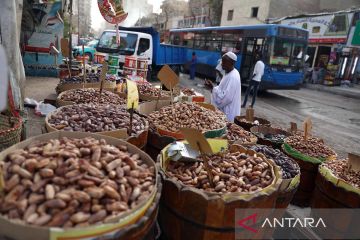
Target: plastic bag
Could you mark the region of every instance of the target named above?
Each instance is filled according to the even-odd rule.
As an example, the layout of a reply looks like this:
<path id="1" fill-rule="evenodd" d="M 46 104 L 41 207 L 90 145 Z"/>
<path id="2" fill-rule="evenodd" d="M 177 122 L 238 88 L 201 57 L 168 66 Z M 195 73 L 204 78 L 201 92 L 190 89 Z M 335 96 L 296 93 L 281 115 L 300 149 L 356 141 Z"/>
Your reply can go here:
<path id="1" fill-rule="evenodd" d="M 38 115 L 45 116 L 51 112 L 57 109 L 56 108 L 56 107 L 50 104 L 46 104 L 42 102 L 41 102 L 39 103 L 38 103 L 35 109 L 35 113 Z"/>

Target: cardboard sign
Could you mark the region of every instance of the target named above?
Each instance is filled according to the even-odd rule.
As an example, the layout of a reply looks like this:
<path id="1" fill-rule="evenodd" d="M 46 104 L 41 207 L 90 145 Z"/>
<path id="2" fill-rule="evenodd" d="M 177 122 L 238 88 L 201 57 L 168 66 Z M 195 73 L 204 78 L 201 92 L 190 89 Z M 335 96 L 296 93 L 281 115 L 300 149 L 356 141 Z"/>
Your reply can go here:
<path id="1" fill-rule="evenodd" d="M 213 111 L 216 111 L 216 107 L 214 105 L 207 103 L 196 103 L 203 107 Z"/>
<path id="2" fill-rule="evenodd" d="M 63 56 L 67 58 L 71 57 L 70 56 L 69 41 L 68 39 L 62 38 L 61 41 L 61 51 Z"/>
<path id="3" fill-rule="evenodd" d="M 359 172 L 360 170 L 360 155 L 355 153 L 349 153 L 348 156 L 348 163 L 349 169 L 353 170 L 354 171 Z"/>
<path id="4" fill-rule="evenodd" d="M 254 122 L 254 109 L 252 108 L 247 108 L 246 111 L 246 120 L 250 122 Z"/>
<path id="5" fill-rule="evenodd" d="M 309 136 L 311 135 L 312 127 L 312 122 L 310 117 L 307 117 L 303 123 L 304 131 L 304 138 L 307 142 Z"/>
<path id="6" fill-rule="evenodd" d="M 106 74 L 108 70 L 108 63 L 106 62 L 104 62 L 102 66 L 102 68 L 100 76 L 100 95 L 102 92 L 103 88 L 106 77 Z"/>
<path id="7" fill-rule="evenodd" d="M 290 132 L 292 133 L 296 133 L 297 131 L 297 124 L 294 122 L 290 122 Z"/>
<path id="8" fill-rule="evenodd" d="M 126 80 L 127 82 L 127 109 L 138 109 L 139 105 L 139 94 L 138 90 L 137 85 L 136 83 L 130 80 Z"/>
<path id="9" fill-rule="evenodd" d="M 209 143 L 200 131 L 196 129 L 184 128 L 182 128 L 181 131 L 184 135 L 185 138 L 193 149 L 200 151 L 203 154 L 213 154 L 213 151 Z"/>
<path id="10" fill-rule="evenodd" d="M 4 48 L 0 44 L 0 87 L 0 112 L 7 108 L 8 101 L 8 91 L 7 93 L 8 87 L 8 81 L 9 83 L 8 74 L 8 67 L 7 60 Z"/>
<path id="11" fill-rule="evenodd" d="M 176 74 L 168 65 L 164 65 L 159 72 L 157 76 L 162 83 L 163 85 L 164 83 L 165 87 L 171 91 L 178 83 L 179 82 L 179 78 Z"/>

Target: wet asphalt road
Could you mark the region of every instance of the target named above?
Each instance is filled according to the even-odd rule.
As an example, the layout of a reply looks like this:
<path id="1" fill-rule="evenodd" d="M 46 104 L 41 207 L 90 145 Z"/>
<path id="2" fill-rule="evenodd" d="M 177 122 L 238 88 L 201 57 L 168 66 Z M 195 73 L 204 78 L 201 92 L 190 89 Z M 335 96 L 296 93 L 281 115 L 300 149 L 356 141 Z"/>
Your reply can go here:
<path id="1" fill-rule="evenodd" d="M 325 143 L 334 148 L 340 157 L 345 157 L 348 152 L 356 152 L 360 153 L 360 99 L 354 99 L 319 91 L 306 89 L 299 90 L 273 90 L 261 93 L 256 102 L 255 107 L 255 115 L 268 119 L 273 125 L 285 128 L 290 128 L 290 122 L 297 122 L 298 128 L 302 128 L 302 121 L 309 116 L 312 118 L 313 126 L 313 135 L 324 139 Z M 180 85 L 185 87 L 193 88 L 206 96 L 208 101 L 210 97 L 210 92 L 199 85 L 203 84 L 203 80 L 197 78 L 195 82 L 188 80 L 188 75 L 181 75 Z M 242 115 L 245 115 L 245 110 L 242 108 Z M 242 96 L 244 95 L 244 90 Z"/>

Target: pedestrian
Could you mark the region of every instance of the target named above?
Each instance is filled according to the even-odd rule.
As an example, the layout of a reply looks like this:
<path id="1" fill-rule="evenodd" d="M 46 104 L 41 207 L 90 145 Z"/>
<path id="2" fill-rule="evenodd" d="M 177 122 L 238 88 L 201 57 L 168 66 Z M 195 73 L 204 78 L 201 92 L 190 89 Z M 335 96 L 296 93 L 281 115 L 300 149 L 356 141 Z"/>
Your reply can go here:
<path id="1" fill-rule="evenodd" d="M 195 73 L 197 61 L 196 53 L 194 52 L 193 51 L 192 56 L 190 68 L 190 79 L 193 80 L 195 79 Z"/>
<path id="2" fill-rule="evenodd" d="M 258 90 L 260 85 L 261 79 L 264 73 L 265 65 L 263 61 L 262 62 L 262 57 L 261 53 L 258 53 L 256 56 L 256 61 L 257 61 L 255 65 L 253 74 L 245 95 L 244 101 L 241 107 L 244 108 L 246 107 L 247 100 L 251 90 L 253 91 L 253 94 L 251 106 L 253 108 L 255 103 Z"/>
<path id="3" fill-rule="evenodd" d="M 233 122 L 235 117 L 240 115 L 241 107 L 240 109 L 241 101 L 241 81 L 239 72 L 234 67 L 237 57 L 233 52 L 228 52 L 222 56 L 222 68 L 225 72 L 225 73 L 219 85 L 219 86 L 214 87 L 211 81 L 208 80 L 204 86 L 209 87 L 212 93 L 211 101 L 213 105 L 214 105 L 226 115 L 228 121 Z"/>
<path id="4" fill-rule="evenodd" d="M 216 75 L 216 81 L 217 85 L 219 85 L 221 80 L 225 74 L 225 72 L 222 67 L 222 62 L 220 58 L 217 63 L 217 65 L 215 69 Z"/>

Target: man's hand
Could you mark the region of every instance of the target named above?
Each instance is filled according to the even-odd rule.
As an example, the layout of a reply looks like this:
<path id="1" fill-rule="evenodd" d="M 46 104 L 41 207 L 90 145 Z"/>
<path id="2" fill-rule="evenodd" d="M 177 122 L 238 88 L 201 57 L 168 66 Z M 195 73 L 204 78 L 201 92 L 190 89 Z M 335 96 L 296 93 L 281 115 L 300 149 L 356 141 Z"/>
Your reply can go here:
<path id="1" fill-rule="evenodd" d="M 214 86 L 213 87 L 213 83 L 209 80 L 205 80 L 205 81 L 204 85 L 207 89 L 212 90 Z"/>

